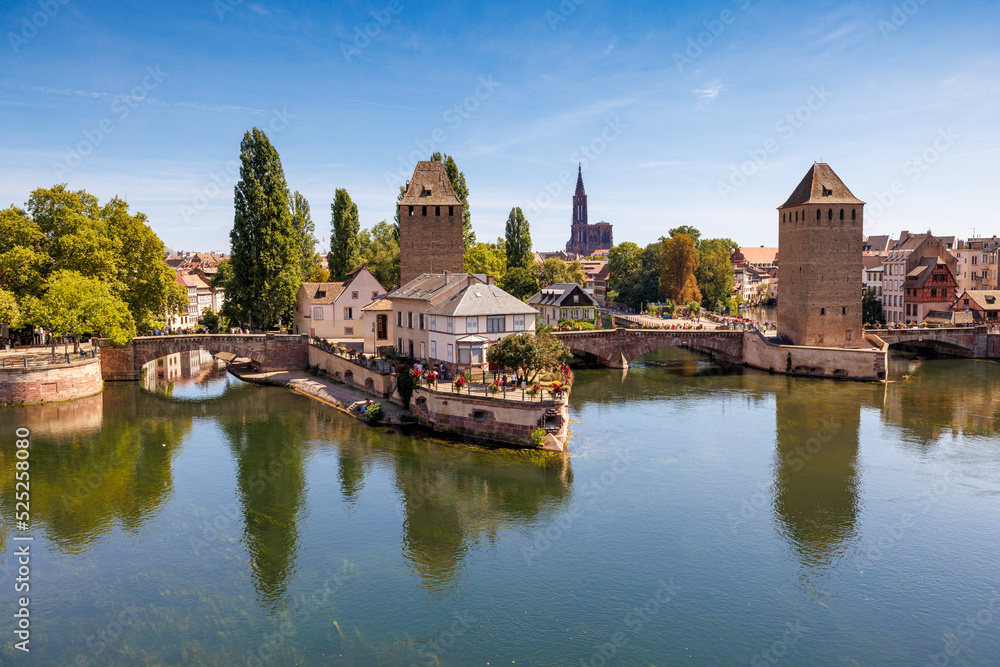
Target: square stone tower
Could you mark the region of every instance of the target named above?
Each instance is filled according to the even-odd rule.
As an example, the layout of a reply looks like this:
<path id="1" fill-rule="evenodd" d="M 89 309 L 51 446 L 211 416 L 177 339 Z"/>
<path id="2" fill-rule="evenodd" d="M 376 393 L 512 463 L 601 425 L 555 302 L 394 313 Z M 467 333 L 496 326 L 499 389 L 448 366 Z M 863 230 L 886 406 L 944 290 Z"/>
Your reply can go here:
<path id="1" fill-rule="evenodd" d="M 406 283 L 424 273 L 462 272 L 464 268 L 463 227 L 463 204 L 454 191 L 443 163 L 434 161 L 419 161 L 416 166 L 413 176 L 402 199 L 399 203 L 401 285 Z"/>
<path id="2" fill-rule="evenodd" d="M 857 348 L 862 346 L 862 278 L 863 202 L 856 198 L 826 163 L 815 163 L 785 203 L 779 209 L 778 331 L 796 345 Z"/>

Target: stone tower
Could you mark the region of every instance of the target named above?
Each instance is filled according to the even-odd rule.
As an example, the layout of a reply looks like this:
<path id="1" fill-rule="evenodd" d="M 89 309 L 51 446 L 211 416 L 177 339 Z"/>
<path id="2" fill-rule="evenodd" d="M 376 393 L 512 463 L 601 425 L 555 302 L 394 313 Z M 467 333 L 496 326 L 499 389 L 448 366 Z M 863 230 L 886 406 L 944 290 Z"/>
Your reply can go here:
<path id="1" fill-rule="evenodd" d="M 604 221 L 592 225 L 588 225 L 588 217 L 587 198 L 582 179 L 582 165 L 578 169 L 578 178 L 575 193 L 573 197 L 573 208 L 570 240 L 566 245 L 566 252 L 589 256 L 599 249 L 604 248 L 610 249 L 613 244 L 613 233 L 612 224 Z"/>
<path id="2" fill-rule="evenodd" d="M 402 199 L 398 204 L 400 225 L 400 252 L 401 286 L 424 273 L 462 272 L 464 268 L 463 227 L 463 204 L 454 191 L 443 163 L 434 161 L 421 161 L 416 164 L 413 176 Z"/>
<path id="3" fill-rule="evenodd" d="M 857 348 L 862 346 L 862 284 L 863 202 L 856 198 L 826 163 L 815 163 L 785 203 L 779 207 L 778 331 L 796 345 L 808 346 Z"/>

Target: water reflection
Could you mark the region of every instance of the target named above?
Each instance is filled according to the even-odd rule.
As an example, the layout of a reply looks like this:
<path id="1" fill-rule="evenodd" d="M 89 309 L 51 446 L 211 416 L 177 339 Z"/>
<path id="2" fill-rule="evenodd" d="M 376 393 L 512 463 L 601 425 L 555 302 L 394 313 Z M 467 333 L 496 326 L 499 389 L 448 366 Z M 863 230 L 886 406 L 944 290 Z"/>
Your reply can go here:
<path id="1" fill-rule="evenodd" d="M 405 557 L 430 591 L 444 592 L 452 585 L 466 554 L 481 538 L 493 542 L 503 528 L 531 523 L 542 514 L 562 506 L 569 499 L 572 477 L 568 456 L 503 452 L 488 452 L 448 447 L 422 439 L 415 439 L 399 451 L 396 460 L 396 484 L 403 497 L 404 525 L 403 548 Z"/>
<path id="2" fill-rule="evenodd" d="M 808 390 L 791 379 L 785 379 L 784 386 L 776 390 L 776 425 L 777 447 L 774 469 L 774 509 L 781 531 L 795 549 L 802 564 L 818 570 L 830 569 L 855 534 L 859 508 L 858 448 L 860 417 L 860 405 L 856 399 L 856 385 L 813 380 Z"/>

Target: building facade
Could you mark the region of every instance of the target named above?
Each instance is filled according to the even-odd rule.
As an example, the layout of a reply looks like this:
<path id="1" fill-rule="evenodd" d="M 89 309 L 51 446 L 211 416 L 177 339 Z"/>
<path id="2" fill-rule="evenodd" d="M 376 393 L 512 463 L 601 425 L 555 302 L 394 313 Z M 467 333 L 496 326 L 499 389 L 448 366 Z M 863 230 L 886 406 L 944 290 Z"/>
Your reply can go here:
<path id="1" fill-rule="evenodd" d="M 937 258 L 947 265 L 954 276 L 958 267 L 958 261 L 949 251 L 945 240 L 935 236 L 929 232 L 925 234 L 911 234 L 904 232 L 900 240 L 890 245 L 887 255 L 883 262 L 883 314 L 887 323 L 919 323 L 915 309 L 915 303 L 907 304 L 907 280 L 911 273 L 918 270 L 923 260 L 930 258 Z M 940 301 L 953 301 L 955 296 L 954 292 L 947 298 Z M 920 310 L 923 315 L 927 309 L 921 306 Z"/>
<path id="2" fill-rule="evenodd" d="M 958 246 L 952 253 L 958 261 L 956 276 L 959 291 L 969 290 L 973 291 L 996 290 L 998 285 L 998 249 L 1000 242 L 997 237 L 991 238 L 972 238 L 963 242 L 958 242 Z"/>
<path id="3" fill-rule="evenodd" d="M 540 324 L 548 326 L 556 326 L 563 320 L 596 322 L 599 305 L 592 294 L 580 286 L 574 283 L 561 283 L 547 286 L 528 299 L 528 304 L 535 307 L 540 314 Z"/>
<path id="4" fill-rule="evenodd" d="M 464 268 L 463 237 L 463 204 L 454 191 L 443 163 L 434 161 L 419 161 L 416 166 L 414 173 L 398 206 L 400 226 L 400 262 L 401 284 L 405 284 L 424 273 L 462 272 Z"/>
<path id="5" fill-rule="evenodd" d="M 862 264 L 859 249 L 863 244 L 863 202 L 854 196 L 832 169 L 826 163 L 815 163 L 790 196 L 779 208 L 779 230 L 781 293 L 778 303 L 778 331 L 795 345 L 856 348 L 862 346 Z"/>
<path id="6" fill-rule="evenodd" d="M 312 337 L 338 341 L 361 340 L 365 337 L 361 310 L 385 294 L 385 290 L 364 264 L 350 274 L 344 282 L 302 283 L 298 291 L 293 321 L 294 333 L 307 333 Z"/>
<path id="7" fill-rule="evenodd" d="M 613 245 L 613 224 L 602 221 L 592 225 L 588 223 L 587 197 L 582 180 L 582 165 L 578 170 L 578 179 L 573 200 L 573 208 L 571 228 L 571 237 L 566 246 L 566 253 L 588 257 L 600 250 L 610 249 Z"/>

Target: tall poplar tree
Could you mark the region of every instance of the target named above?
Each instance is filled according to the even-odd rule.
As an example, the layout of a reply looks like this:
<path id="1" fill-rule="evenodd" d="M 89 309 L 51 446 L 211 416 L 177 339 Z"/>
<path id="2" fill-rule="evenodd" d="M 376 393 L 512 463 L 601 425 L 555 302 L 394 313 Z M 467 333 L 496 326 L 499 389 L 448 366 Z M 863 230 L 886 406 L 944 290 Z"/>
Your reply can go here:
<path id="1" fill-rule="evenodd" d="M 465 179 L 464 172 L 460 172 L 453 158 L 446 154 L 436 152 L 431 155 L 431 161 L 443 162 L 451 184 L 456 194 L 463 204 L 463 250 L 467 254 L 476 242 L 476 237 L 471 224 L 471 215 L 468 200 L 469 191 Z"/>
<path id="2" fill-rule="evenodd" d="M 360 226 L 357 206 L 353 202 L 345 189 L 336 189 L 334 201 L 331 205 L 332 219 L 331 252 L 328 258 L 331 280 L 340 281 L 344 280 L 348 274 L 358 268 L 361 262 L 360 243 L 359 238 Z"/>
<path id="3" fill-rule="evenodd" d="M 519 207 L 514 207 L 509 214 L 505 229 L 505 246 L 508 269 L 518 268 L 533 269 L 533 259 L 532 246 L 529 227 L 529 223 L 525 218 Z"/>
<path id="4" fill-rule="evenodd" d="M 230 235 L 232 277 L 227 289 L 226 313 L 233 320 L 254 329 L 267 329 L 277 324 L 279 318 L 288 319 L 291 314 L 301 277 L 301 247 L 289 203 L 288 189 L 278 153 L 262 130 L 255 128 L 245 133 L 241 144 L 241 177 L 235 188 L 234 201 L 235 211 L 234 224 Z"/>
<path id="5" fill-rule="evenodd" d="M 301 276 L 303 280 L 314 273 L 319 263 L 320 259 L 316 251 L 316 237 L 314 236 L 315 228 L 311 215 L 309 203 L 303 195 L 296 190 L 290 200 L 291 212 L 295 228 L 301 261 Z"/>

